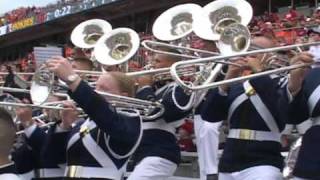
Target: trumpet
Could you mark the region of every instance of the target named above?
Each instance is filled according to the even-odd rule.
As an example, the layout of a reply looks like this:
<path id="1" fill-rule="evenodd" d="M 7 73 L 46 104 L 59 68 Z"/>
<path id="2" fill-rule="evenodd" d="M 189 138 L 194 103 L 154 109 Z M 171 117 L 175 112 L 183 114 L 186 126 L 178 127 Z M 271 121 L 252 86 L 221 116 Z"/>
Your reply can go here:
<path id="1" fill-rule="evenodd" d="M 189 65 L 201 63 L 218 62 L 222 61 L 225 59 L 229 59 L 231 60 L 232 58 L 262 53 L 267 53 L 279 51 L 290 50 L 299 48 L 304 47 L 314 46 L 320 44 L 320 42 L 312 42 L 310 43 L 298 44 L 279 47 L 275 47 L 271 48 L 254 50 L 253 51 L 243 52 L 236 54 L 221 56 L 202 58 L 197 59 L 188 61 L 178 62 L 172 65 L 170 71 L 173 78 L 178 84 L 184 88 L 185 88 L 192 91 L 202 90 L 206 89 L 219 87 L 221 85 L 226 84 L 230 84 L 235 83 L 253 78 L 267 75 L 272 74 L 288 71 L 299 68 L 310 66 L 310 64 L 304 64 L 292 65 L 262 72 L 246 76 L 211 83 L 204 84 L 197 86 L 191 86 L 188 84 L 184 83 L 184 81 L 180 79 L 177 70 L 185 66 L 189 66 Z"/>

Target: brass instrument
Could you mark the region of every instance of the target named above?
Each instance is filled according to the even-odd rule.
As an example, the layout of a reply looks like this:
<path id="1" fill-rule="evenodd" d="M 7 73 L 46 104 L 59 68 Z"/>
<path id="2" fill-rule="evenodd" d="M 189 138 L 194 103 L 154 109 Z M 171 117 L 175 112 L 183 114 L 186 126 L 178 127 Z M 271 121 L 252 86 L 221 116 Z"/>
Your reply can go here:
<path id="1" fill-rule="evenodd" d="M 140 41 L 139 36 L 134 30 L 127 28 L 117 28 L 112 30 L 112 27 L 107 21 L 99 19 L 92 19 L 81 23 L 72 31 L 71 38 L 72 43 L 76 46 L 85 49 L 93 49 L 90 59 L 93 61 L 97 61 L 101 64 L 110 66 L 120 64 L 128 61 L 137 51 L 139 47 Z"/>
<path id="2" fill-rule="evenodd" d="M 164 108 L 161 103 L 148 101 L 122 96 L 111 94 L 110 93 L 96 92 L 106 98 L 110 104 L 114 105 L 117 109 L 127 109 L 131 110 L 134 109 L 138 111 L 145 119 L 152 119 L 158 117 L 162 115 L 164 111 Z M 34 76 L 30 91 L 31 97 L 33 102 L 37 105 L 44 105 L 50 94 L 52 94 L 55 85 L 54 82 L 54 74 L 48 70 L 45 66 L 43 66 L 37 70 Z M 60 94 L 67 96 L 66 94 L 62 93 Z M 150 114 L 156 112 L 156 109 L 158 113 Z"/>
<path id="3" fill-rule="evenodd" d="M 158 39 L 164 41 L 171 41 L 179 39 L 186 36 L 192 32 L 193 30 L 193 26 L 194 18 L 196 14 L 200 13 L 202 8 L 199 5 L 190 3 L 188 4 L 183 4 L 175 6 L 167 10 L 160 15 L 156 20 L 153 25 L 152 30 L 153 35 Z"/>
<path id="4" fill-rule="evenodd" d="M 183 68 L 184 66 L 188 66 L 194 64 L 216 62 L 220 62 L 226 60 L 224 59 L 229 59 L 229 61 L 232 61 L 232 58 L 240 57 L 245 56 L 262 53 L 267 53 L 279 51 L 297 49 L 297 48 L 313 46 L 318 45 L 320 44 L 320 42 L 311 42 L 313 43 L 298 44 L 279 47 L 275 47 L 271 48 L 261 49 L 245 52 L 229 55 L 224 55 L 197 59 L 186 61 L 178 62 L 172 65 L 171 67 L 171 71 L 170 71 L 173 78 L 179 85 L 189 90 L 194 91 L 207 89 L 211 88 L 215 88 L 221 85 L 226 84 L 230 84 L 243 81 L 248 79 L 267 75 L 272 74 L 288 71 L 299 68 L 306 67 L 310 66 L 310 64 L 300 64 L 287 66 L 276 69 L 273 69 L 258 73 L 245 76 L 222 81 L 204 84 L 202 84 L 198 86 L 191 86 L 180 79 L 178 74 L 177 69 Z"/>
<path id="5" fill-rule="evenodd" d="M 133 30 L 128 28 L 118 28 L 111 31 L 100 38 L 94 48 L 93 54 L 97 61 L 102 64 L 111 66 L 121 64 L 128 61 L 133 56 L 134 56 L 137 51 L 139 47 L 140 41 L 139 35 Z"/>
<path id="6" fill-rule="evenodd" d="M 94 48 L 95 45 L 100 38 L 101 37 L 112 30 L 112 27 L 110 23 L 104 20 L 100 19 L 90 19 L 92 20 L 88 20 L 81 23 L 75 28 L 74 29 L 71 34 L 71 40 L 74 45 L 80 48 L 89 49 Z"/>
<path id="7" fill-rule="evenodd" d="M 224 32 L 226 28 L 232 24 L 237 23 L 244 25 L 242 26 L 247 26 L 251 20 L 253 14 L 253 10 L 251 5 L 247 1 L 243 0 L 216 0 L 204 6 L 202 12 L 195 16 L 194 27 L 194 31 L 196 35 L 203 39 L 217 41 L 221 39 L 220 36 Z"/>
<path id="8" fill-rule="evenodd" d="M 247 1 L 243 0 L 218 0 L 210 3 L 203 7 L 202 13 L 198 14 L 195 21 L 194 27 L 194 31 L 196 35 L 203 39 L 215 41 L 219 41 L 216 44 L 219 49 L 221 54 L 225 55 L 237 53 L 246 51 L 249 47 L 250 43 L 250 33 L 247 27 L 253 15 L 253 11 L 251 5 Z"/>

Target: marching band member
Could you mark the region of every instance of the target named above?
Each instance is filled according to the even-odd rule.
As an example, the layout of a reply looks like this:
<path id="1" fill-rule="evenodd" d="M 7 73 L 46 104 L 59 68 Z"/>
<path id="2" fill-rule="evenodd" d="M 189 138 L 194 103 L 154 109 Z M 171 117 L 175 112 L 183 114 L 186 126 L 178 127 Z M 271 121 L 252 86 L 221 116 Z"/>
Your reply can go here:
<path id="1" fill-rule="evenodd" d="M 65 59 L 61 57 L 54 57 L 47 62 L 48 68 L 58 76 L 62 80 L 66 82 L 70 90 L 69 94 L 74 101 L 88 114 L 89 119 L 78 123 L 73 127 L 64 127 L 70 130 L 68 138 L 67 144 L 62 143 L 60 147 L 66 147 L 67 159 L 67 166 L 65 174 L 65 179 L 105 179 L 120 180 L 124 173 L 129 156 L 132 154 L 138 145 L 142 136 L 141 121 L 140 116 L 136 113 L 117 111 L 111 107 L 110 103 L 104 98 L 96 93 L 90 86 L 74 73 L 70 63 Z M 96 84 L 96 90 L 115 94 L 119 95 L 130 96 L 134 95 L 133 82 L 130 78 L 119 72 L 111 72 L 100 76 Z M 48 148 L 52 147 L 49 142 Z"/>
<path id="2" fill-rule="evenodd" d="M 165 113 L 160 117 L 151 121 L 143 122 L 144 135 L 141 142 L 141 144 L 134 156 L 133 160 L 137 165 L 127 180 L 163 180 L 173 175 L 180 161 L 180 151 L 175 134 L 175 127 L 179 121 L 191 112 L 188 110 L 183 110 L 175 104 L 177 103 L 181 106 L 186 105 L 190 99 L 188 95 L 184 93 L 183 89 L 179 87 L 170 79 L 154 82 L 150 76 L 145 76 L 137 79 L 139 86 L 136 97 L 148 100 L 158 100 L 165 106 Z M 152 62 L 155 69 L 169 67 L 174 63 L 182 59 L 179 57 L 161 54 L 155 54 Z M 177 53 L 175 50 L 163 48 L 162 50 Z M 156 90 L 152 89 L 154 88 L 159 88 Z"/>
<path id="3" fill-rule="evenodd" d="M 66 161 L 65 157 L 60 155 L 64 152 L 59 152 L 60 148 L 47 148 L 49 140 L 59 144 L 62 139 L 69 134 L 67 131 L 63 131 L 55 132 L 51 129 L 54 129 L 50 127 L 47 133 L 45 129 L 40 128 L 32 117 L 32 109 L 27 107 L 25 108 L 17 108 L 16 112 L 19 119 L 25 128 L 24 131 L 27 140 L 27 144 L 31 147 L 33 156 L 34 172 L 34 179 L 61 179 L 64 175 L 65 166 L 64 164 Z M 77 114 L 67 111 L 68 115 L 67 117 L 71 116 L 75 119 L 77 119 Z M 61 98 L 53 96 L 49 98 L 54 101 L 61 101 Z M 45 112 L 50 113 L 50 118 L 60 118 L 52 116 L 57 116 L 50 110 Z M 61 116 L 62 120 L 61 125 L 64 125 L 64 120 L 67 116 Z"/>
<path id="4" fill-rule="evenodd" d="M 287 115 L 286 110 L 289 106 L 289 102 L 296 93 L 299 88 L 299 84 L 295 83 L 297 78 L 301 78 L 298 73 L 304 69 L 292 70 L 290 80 L 286 86 L 279 86 L 279 79 L 268 76 L 264 76 L 251 79 L 244 82 L 232 85 L 223 85 L 218 88 L 211 91 L 207 96 L 201 115 L 204 119 L 212 121 L 221 121 L 221 119 L 228 119 L 230 128 L 224 151 L 219 163 L 219 179 L 224 180 L 252 180 L 256 179 L 277 180 L 283 179 L 281 171 L 283 164 L 283 159 L 281 155 L 280 133 L 284 128 Z M 253 72 L 259 72 L 263 70 L 264 54 L 259 54 L 255 57 L 248 57 L 238 60 L 239 64 L 244 65 L 246 62 Z M 270 40 L 264 37 L 258 37 L 253 40 L 253 44 L 266 49 L 275 46 Z M 230 65 L 227 73 L 225 79 L 230 79 L 238 76 L 241 72 L 241 68 Z M 309 54 L 303 53 L 294 58 L 291 63 L 295 64 L 303 62 L 311 62 L 312 58 Z"/>
<path id="5" fill-rule="evenodd" d="M 295 166 L 293 170 L 294 179 L 299 180 L 303 180 L 320 179 L 320 159 L 317 155 L 319 152 L 320 147 L 317 143 L 320 138 L 319 131 L 320 125 L 319 127 L 320 122 L 319 117 L 320 113 L 319 104 L 319 87 L 320 83 L 319 78 L 320 72 L 320 68 L 316 67 L 308 71 L 303 82 L 302 89 L 292 103 L 289 118 L 290 122 L 294 124 L 298 124 L 310 118 L 313 123 L 313 126 L 307 130 L 302 139 L 302 142 L 298 156 Z"/>
<path id="6" fill-rule="evenodd" d="M 58 142 L 70 132 L 62 130 L 56 132 L 52 129 L 55 129 L 50 127 L 48 132 L 38 126 L 35 121 L 32 117 L 32 112 L 31 108 L 17 108 L 16 113 L 24 128 L 24 133 L 26 137 L 26 144 L 19 148 L 13 153 L 13 157 L 19 171 L 19 173 L 23 173 L 25 178 L 30 179 L 26 177 L 31 173 L 26 174 L 25 172 L 28 170 L 34 171 L 33 173 L 34 179 L 60 179 L 64 176 L 66 157 L 59 154 L 64 152 L 59 152 L 60 148 L 47 148 L 48 141 L 52 141 L 56 143 L 62 143 Z M 59 125 L 68 126 L 64 124 L 64 118 L 67 117 L 67 118 L 71 116 L 74 121 L 78 119 L 76 112 L 70 111 L 62 112 L 61 117 L 59 114 L 56 110 L 52 110 L 44 109 L 43 114 L 50 119 L 51 122 L 61 121 L 62 117 L 62 123 Z M 93 65 L 91 61 L 85 57 L 75 56 L 71 62 L 72 68 L 79 70 L 88 70 L 88 71 L 93 69 Z M 62 101 L 61 97 L 54 96 L 50 95 L 47 102 L 53 102 Z M 80 76 L 84 76 L 83 72 Z"/>
<path id="7" fill-rule="evenodd" d="M 2 108 L 0 108 L 0 140 L 1 144 L 0 149 L 0 179 L 3 180 L 17 180 L 21 179 L 16 175 L 16 170 L 14 164 L 9 158 L 15 139 L 15 132 L 16 134 L 15 126 L 13 120 L 11 116 L 7 111 Z"/>
<path id="8" fill-rule="evenodd" d="M 32 180 L 30 179 L 34 178 L 34 170 L 36 166 L 35 161 L 37 158 L 37 157 L 32 149 L 26 142 L 26 138 L 21 136 L 22 137 L 17 137 L 17 141 L 13 149 L 11 155 L 13 163 L 14 162 L 16 169 L 17 173 L 21 179 L 26 180 Z M 21 138 L 23 139 L 18 139 Z"/>

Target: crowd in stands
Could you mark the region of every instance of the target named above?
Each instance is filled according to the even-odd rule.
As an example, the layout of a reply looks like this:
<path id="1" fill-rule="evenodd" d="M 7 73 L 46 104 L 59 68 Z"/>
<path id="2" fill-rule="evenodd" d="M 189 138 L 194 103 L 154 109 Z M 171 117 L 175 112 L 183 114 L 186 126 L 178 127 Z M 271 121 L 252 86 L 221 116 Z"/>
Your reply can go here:
<path id="1" fill-rule="evenodd" d="M 46 9 L 33 6 L 34 7 L 21 7 L 19 8 L 6 13 L 5 13 L 3 17 L 1 17 L 0 26 L 6 25 L 12 23 L 14 23 L 20 20 L 31 17 L 32 16 L 39 14 L 44 14 Z"/>
<path id="2" fill-rule="evenodd" d="M 24 19 L 41 14 L 44 16 L 49 12 L 64 6 L 71 5 L 79 3 L 84 3 L 84 2 L 88 3 L 96 1 L 94 0 L 58 0 L 56 1 L 58 2 L 49 4 L 43 7 L 38 7 L 34 6 L 30 7 L 20 7 L 16 9 L 12 10 L 1 15 L 0 13 L 0 27 L 6 25 L 17 22 Z"/>
<path id="3" fill-rule="evenodd" d="M 268 36 L 276 41 L 281 45 L 288 45 L 296 43 L 301 43 L 319 40 L 318 34 L 320 31 L 318 25 L 320 21 L 320 10 L 318 7 L 311 16 L 306 16 L 291 8 L 288 13 L 281 17 L 276 13 L 270 13 L 266 12 L 261 16 L 255 16 L 251 22 L 249 27 L 252 34 L 255 35 L 263 34 Z"/>

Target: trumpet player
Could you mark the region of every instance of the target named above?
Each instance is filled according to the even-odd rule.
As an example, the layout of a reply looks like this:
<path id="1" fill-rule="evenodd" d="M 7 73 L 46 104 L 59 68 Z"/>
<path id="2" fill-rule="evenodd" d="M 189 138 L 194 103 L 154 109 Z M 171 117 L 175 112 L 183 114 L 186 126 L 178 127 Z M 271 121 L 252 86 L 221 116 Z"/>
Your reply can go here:
<path id="1" fill-rule="evenodd" d="M 127 180 L 163 180 L 168 178 L 173 175 L 180 161 L 180 149 L 177 143 L 177 140 L 175 136 L 175 129 L 180 120 L 190 113 L 190 110 L 185 110 L 178 107 L 173 98 L 175 98 L 177 103 L 183 106 L 189 102 L 189 95 L 184 92 L 183 89 L 177 86 L 172 79 L 167 79 L 160 81 L 154 82 L 152 76 L 144 76 L 137 79 L 139 87 L 136 96 L 141 99 L 152 100 L 157 100 L 163 104 L 165 108 L 164 114 L 160 117 L 151 121 L 143 122 L 143 132 L 144 134 L 141 143 L 136 152 L 132 160 L 137 164 Z M 174 63 L 182 59 L 179 57 L 162 54 L 155 54 L 152 60 L 153 65 L 155 69 L 169 67 Z M 163 50 L 175 53 L 180 53 L 172 49 L 166 49 L 162 49 Z"/>
<path id="2" fill-rule="evenodd" d="M 301 85 L 298 83 L 300 73 L 306 69 L 302 68 L 291 71 L 289 82 L 285 85 L 279 84 L 279 79 L 269 76 L 265 76 L 254 78 L 244 82 L 232 85 L 222 85 L 218 88 L 211 91 L 208 95 L 203 107 L 201 115 L 205 120 L 218 121 L 222 119 L 228 119 L 230 128 L 224 151 L 219 163 L 219 180 L 252 180 L 256 179 L 275 180 L 282 180 L 282 175 L 281 171 L 283 164 L 283 159 L 280 153 L 281 149 L 280 138 L 280 134 L 284 127 L 287 119 L 287 109 L 292 98 L 298 91 Z M 265 54 L 258 54 L 254 56 L 242 58 L 237 61 L 243 67 L 248 66 L 254 73 L 264 71 L 263 62 L 267 55 Z M 303 62 L 308 63 L 312 62 L 312 56 L 306 53 L 302 53 L 291 59 L 291 64 L 295 64 Z M 253 39 L 253 44 L 265 48 L 276 46 L 268 39 L 264 37 L 257 37 Z M 225 79 L 230 79 L 241 75 L 242 69 L 238 67 L 230 65 L 227 72 Z"/>
<path id="3" fill-rule="evenodd" d="M 16 170 L 14 164 L 10 159 L 9 157 L 15 140 L 15 131 L 16 133 L 15 126 L 13 120 L 11 116 L 7 111 L 2 108 L 0 108 L 0 139 L 1 143 L 0 150 L 0 179 L 6 180 L 7 179 L 13 180 L 17 180 L 21 179 L 16 175 Z"/>
<path id="4" fill-rule="evenodd" d="M 54 57 L 47 62 L 47 67 L 58 76 L 61 80 L 65 81 L 69 88 L 69 94 L 74 101 L 88 114 L 89 118 L 86 120 L 78 123 L 73 127 L 66 127 L 70 134 L 66 137 L 67 141 L 62 141 L 59 147 L 66 151 L 67 163 L 65 174 L 65 179 L 95 179 L 120 180 L 125 170 L 128 159 L 135 150 L 142 136 L 141 125 L 141 118 L 136 112 L 124 111 L 118 111 L 112 107 L 110 103 L 103 97 L 99 95 L 73 71 L 71 64 L 65 58 L 59 57 Z M 104 74 L 100 76 L 96 84 L 96 90 L 126 96 L 133 96 L 134 92 L 134 86 L 133 82 L 130 78 L 119 72 L 113 72 Z M 50 141 L 48 147 L 52 147 Z"/>

